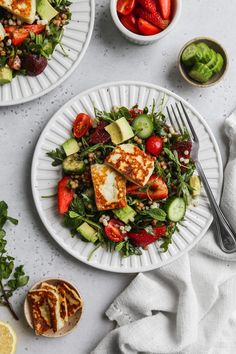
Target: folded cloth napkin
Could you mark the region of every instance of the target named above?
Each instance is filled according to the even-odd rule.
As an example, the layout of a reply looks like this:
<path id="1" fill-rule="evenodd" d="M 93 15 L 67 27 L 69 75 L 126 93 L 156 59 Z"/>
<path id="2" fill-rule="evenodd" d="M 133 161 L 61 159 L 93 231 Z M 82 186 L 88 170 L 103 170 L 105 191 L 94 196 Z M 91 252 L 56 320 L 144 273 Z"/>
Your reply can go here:
<path id="1" fill-rule="evenodd" d="M 123 292 L 115 300 L 106 313 L 109 319 L 117 322 L 118 327 L 105 336 L 92 354 L 116 354 L 120 353 L 129 354 L 140 353 L 145 354 L 149 353 L 162 354 L 172 353 L 179 354 L 236 354 L 236 254 L 226 254 L 222 252 L 216 243 L 214 236 L 214 229 L 210 229 L 195 248 L 174 262 L 159 269 L 144 274 L 140 273 Z M 236 115 L 232 114 L 225 122 L 225 130 L 230 142 L 230 155 L 225 172 L 225 180 L 221 205 L 224 212 L 232 226 L 236 229 Z"/>

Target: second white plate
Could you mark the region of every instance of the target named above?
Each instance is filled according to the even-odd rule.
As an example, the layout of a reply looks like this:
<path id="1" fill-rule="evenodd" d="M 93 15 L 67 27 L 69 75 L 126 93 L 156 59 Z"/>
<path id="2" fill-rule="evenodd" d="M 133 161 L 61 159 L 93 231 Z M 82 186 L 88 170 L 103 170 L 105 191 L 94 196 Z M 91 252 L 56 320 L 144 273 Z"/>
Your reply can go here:
<path id="1" fill-rule="evenodd" d="M 60 244 L 62 248 L 81 261 L 97 268 L 109 271 L 130 273 L 151 270 L 167 264 L 189 250 L 198 242 L 208 229 L 212 221 L 212 216 L 209 209 L 207 198 L 203 190 L 198 200 L 198 206 L 188 208 L 185 219 L 179 226 L 179 231 L 173 235 L 173 242 L 166 253 L 159 252 L 156 244 L 152 244 L 141 256 L 132 256 L 128 258 L 121 258 L 118 253 L 111 253 L 102 248 L 98 249 L 90 261 L 88 261 L 88 255 L 94 246 L 90 243 L 85 243 L 76 237 L 72 238 L 68 229 L 63 226 L 61 217 L 57 213 L 57 198 L 42 199 L 42 195 L 52 195 L 56 193 L 57 182 L 61 177 L 61 167 L 51 167 L 52 160 L 46 156 L 46 152 L 56 148 L 70 137 L 72 123 L 76 115 L 80 112 L 86 112 L 92 116 L 94 115 L 94 106 L 102 110 L 110 111 L 113 105 L 131 107 L 136 104 L 140 107 L 151 106 L 154 100 L 160 103 L 164 96 L 166 105 L 181 101 L 184 105 L 190 116 L 200 140 L 200 148 L 199 157 L 215 197 L 219 199 L 222 185 L 223 171 L 220 153 L 214 137 L 208 125 L 196 110 L 180 97 L 165 89 L 151 84 L 139 82 L 115 82 L 93 88 L 76 96 L 61 108 L 51 119 L 43 131 L 35 149 L 32 166 L 32 190 L 37 210 L 43 223 L 53 238 Z"/>
<path id="2" fill-rule="evenodd" d="M 58 44 L 52 57 L 48 62 L 48 65 L 42 74 L 35 77 L 25 76 L 18 76 L 14 78 L 10 84 L 0 86 L 0 106 L 7 106 L 24 103 L 33 100 L 46 94 L 55 88 L 68 78 L 78 65 L 83 57 L 86 51 L 90 41 L 94 25 L 95 11 L 95 5 L 94 0 L 71 0 L 72 4 L 70 6 L 72 17 L 68 25 L 65 26 L 65 31 L 62 40 L 62 45 L 67 55 L 66 57 Z"/>

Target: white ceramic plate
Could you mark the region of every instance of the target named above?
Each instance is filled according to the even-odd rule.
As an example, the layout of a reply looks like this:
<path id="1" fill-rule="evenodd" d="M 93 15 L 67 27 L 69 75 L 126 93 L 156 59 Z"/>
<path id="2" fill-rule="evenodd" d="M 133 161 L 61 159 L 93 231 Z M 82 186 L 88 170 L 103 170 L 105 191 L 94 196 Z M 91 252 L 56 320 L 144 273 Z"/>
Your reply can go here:
<path id="1" fill-rule="evenodd" d="M 56 193 L 57 182 L 61 177 L 61 166 L 51 167 L 52 160 L 46 156 L 46 152 L 54 149 L 70 137 L 72 123 L 78 112 L 86 112 L 92 116 L 94 105 L 99 109 L 110 111 L 114 105 L 131 107 L 137 103 L 141 108 L 152 105 L 153 99 L 159 102 L 164 97 L 167 104 L 182 101 L 190 115 L 191 119 L 200 139 L 200 160 L 214 194 L 219 201 L 223 177 L 221 156 L 217 144 L 211 131 L 204 119 L 186 102 L 178 96 L 167 90 L 151 84 L 138 82 L 115 82 L 96 87 L 80 94 L 68 102 L 56 113 L 45 127 L 37 144 L 32 163 L 32 189 L 35 202 L 40 218 L 51 235 L 66 251 L 81 261 L 90 265 L 104 270 L 118 272 L 137 272 L 155 269 L 172 261 L 190 249 L 198 242 L 208 229 L 212 221 L 212 217 L 204 190 L 199 198 L 197 207 L 190 206 L 187 211 L 185 219 L 179 226 L 179 231 L 173 235 L 173 242 L 166 253 L 159 253 L 156 243 L 151 245 L 143 252 L 142 256 L 134 256 L 122 259 L 118 253 L 111 253 L 102 248 L 98 249 L 90 261 L 87 260 L 88 255 L 94 246 L 90 243 L 84 243 L 76 237 L 72 238 L 68 229 L 63 227 L 61 218 L 57 213 L 57 198 L 42 199 L 42 195 L 52 195 Z"/>
<path id="2" fill-rule="evenodd" d="M 26 76 L 18 76 L 12 80 L 10 84 L 0 86 L 0 106 L 7 106 L 24 103 L 35 99 L 49 92 L 59 85 L 68 78 L 78 65 L 83 57 L 86 51 L 90 41 L 94 25 L 95 11 L 95 4 L 94 0 L 71 0 L 72 4 L 70 6 L 72 17 L 68 25 L 66 25 L 64 35 L 62 40 L 62 44 L 68 56 L 64 55 L 60 46 L 58 45 L 55 50 L 51 59 L 49 60 L 48 65 L 44 72 L 38 76 L 34 77 Z"/>

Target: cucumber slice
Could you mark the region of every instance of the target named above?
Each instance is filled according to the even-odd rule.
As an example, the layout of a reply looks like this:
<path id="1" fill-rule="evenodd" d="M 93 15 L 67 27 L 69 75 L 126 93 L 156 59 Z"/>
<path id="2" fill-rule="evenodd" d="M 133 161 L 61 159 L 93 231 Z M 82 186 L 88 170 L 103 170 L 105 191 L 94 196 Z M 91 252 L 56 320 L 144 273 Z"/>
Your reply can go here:
<path id="1" fill-rule="evenodd" d="M 210 61 L 205 64 L 211 69 L 214 67 L 217 61 L 217 56 L 216 52 L 212 49 L 210 49 L 211 51 L 211 56 L 212 56 Z"/>
<path id="2" fill-rule="evenodd" d="M 185 48 L 185 49 L 182 54 L 182 60 L 183 64 L 187 66 L 191 66 L 195 64 L 196 62 L 201 60 L 202 56 L 202 52 L 200 48 L 199 48 L 194 44 L 192 44 Z"/>
<path id="3" fill-rule="evenodd" d="M 196 63 L 190 71 L 189 74 L 190 77 L 196 81 L 201 83 L 205 83 L 206 82 L 211 78 L 212 74 L 212 70 L 208 68 L 207 64 L 199 63 L 200 62 Z"/>
<path id="4" fill-rule="evenodd" d="M 206 63 L 210 61 L 212 57 L 212 55 L 211 51 L 209 47 L 206 43 L 202 42 L 201 42 L 197 44 L 197 47 L 201 50 L 202 54 L 201 62 L 204 63 Z"/>
<path id="5" fill-rule="evenodd" d="M 221 54 L 219 53 L 217 53 L 217 60 L 215 65 L 212 69 L 213 74 L 218 73 L 220 72 L 223 66 L 224 62 L 224 60 Z"/>
<path id="6" fill-rule="evenodd" d="M 184 216 L 186 211 L 186 205 L 183 198 L 175 197 L 171 197 L 167 203 L 166 208 L 167 215 L 169 220 L 175 222 L 177 222 L 183 219 Z"/>
<path id="7" fill-rule="evenodd" d="M 132 127 L 137 136 L 143 139 L 145 139 L 151 136 L 154 130 L 154 126 L 152 121 L 150 117 L 145 114 L 141 114 L 143 115 L 140 115 L 136 118 L 134 120 L 132 124 Z"/>

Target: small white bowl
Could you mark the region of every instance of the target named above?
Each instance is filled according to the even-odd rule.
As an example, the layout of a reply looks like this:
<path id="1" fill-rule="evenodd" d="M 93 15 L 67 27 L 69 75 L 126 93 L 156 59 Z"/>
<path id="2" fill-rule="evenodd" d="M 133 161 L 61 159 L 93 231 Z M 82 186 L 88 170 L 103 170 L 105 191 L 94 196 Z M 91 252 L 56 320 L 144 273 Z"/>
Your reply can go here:
<path id="1" fill-rule="evenodd" d="M 134 43 L 140 45 L 148 45 L 153 43 L 159 40 L 171 32 L 176 25 L 180 17 L 182 8 L 182 0 L 172 0 L 172 17 L 171 22 L 167 28 L 161 32 L 155 35 L 146 36 L 138 34 L 136 34 L 128 30 L 121 22 L 118 16 L 117 11 L 117 1 L 119 0 L 110 0 L 110 9 L 111 15 L 115 24 L 125 38 Z"/>
<path id="2" fill-rule="evenodd" d="M 82 314 L 83 304 L 82 298 L 81 300 L 82 304 L 82 306 L 74 315 L 70 317 L 68 321 L 62 329 L 54 333 L 52 329 L 50 329 L 42 335 L 42 336 L 50 338 L 55 338 L 62 337 L 68 334 L 74 329 L 75 329 L 79 322 Z M 66 283 L 75 290 L 81 299 L 81 297 L 79 292 L 75 286 L 75 285 L 62 278 L 48 278 L 40 281 L 33 285 L 31 289 L 28 291 L 34 290 L 40 287 L 41 283 L 46 282 L 49 284 L 56 286 L 58 283 L 62 282 Z M 30 304 L 28 298 L 28 293 L 27 295 L 24 304 L 24 312 L 26 320 L 29 326 L 33 329 L 34 329 L 33 324 L 33 320 L 32 318 Z"/>

